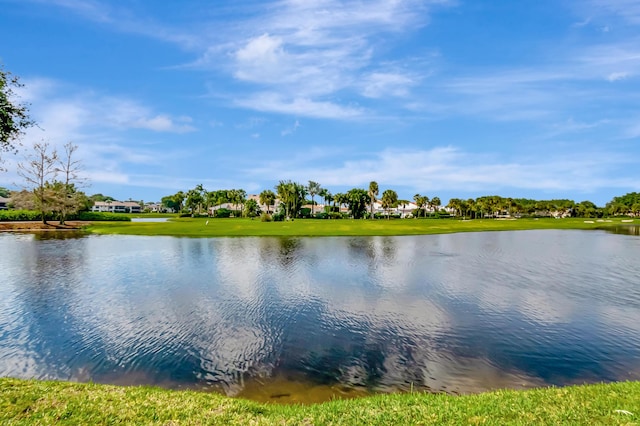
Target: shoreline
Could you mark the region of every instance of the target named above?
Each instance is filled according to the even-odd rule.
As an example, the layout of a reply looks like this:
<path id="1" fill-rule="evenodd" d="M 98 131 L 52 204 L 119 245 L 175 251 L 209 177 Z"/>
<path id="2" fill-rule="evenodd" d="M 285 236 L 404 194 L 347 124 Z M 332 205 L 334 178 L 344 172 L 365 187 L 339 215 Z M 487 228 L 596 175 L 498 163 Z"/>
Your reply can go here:
<path id="1" fill-rule="evenodd" d="M 81 221 L 66 221 L 64 225 L 60 225 L 59 221 L 49 221 L 45 224 L 40 221 L 9 221 L 5 222 L 0 222 L 0 232 L 40 232 L 63 231 L 78 231 L 83 229 L 83 227 L 88 226 L 91 222 Z"/>
<path id="2" fill-rule="evenodd" d="M 490 219 L 459 220 L 455 219 L 429 219 L 365 220 L 342 219 L 336 220 L 300 219 L 288 222 L 262 222 L 257 220 L 238 218 L 212 219 L 202 218 L 177 218 L 161 222 L 126 222 L 68 221 L 61 227 L 57 221 L 49 221 L 46 225 L 41 222 L 0 222 L 0 232 L 36 232 L 81 231 L 93 234 L 154 236 L 189 237 L 196 238 L 229 237 L 316 237 L 393 236 L 426 235 L 471 232 L 539 230 L 545 229 L 570 230 L 611 230 L 624 227 L 636 227 L 640 225 L 640 221 L 626 218 L 590 220 L 582 218 L 553 219 L 549 218 L 540 219 L 532 218 L 506 220 Z"/>
<path id="3" fill-rule="evenodd" d="M 452 424 L 635 424 L 640 418 L 640 382 L 618 382 L 562 387 L 549 387 L 526 390 L 500 390 L 477 394 L 457 396 L 433 393 L 384 394 L 356 399 L 335 400 L 313 405 L 285 405 L 257 402 L 197 391 L 177 391 L 145 386 L 126 387 L 91 383 L 76 383 L 0 378 L 0 423 L 17 424 L 214 424 L 234 425 L 255 424 L 385 424 Z"/>

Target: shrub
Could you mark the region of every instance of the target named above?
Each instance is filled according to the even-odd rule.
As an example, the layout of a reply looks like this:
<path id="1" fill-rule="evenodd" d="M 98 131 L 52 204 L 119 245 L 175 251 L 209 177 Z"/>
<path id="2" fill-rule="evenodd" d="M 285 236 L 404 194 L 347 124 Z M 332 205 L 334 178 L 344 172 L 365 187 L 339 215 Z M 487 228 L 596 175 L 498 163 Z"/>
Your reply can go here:
<path id="1" fill-rule="evenodd" d="M 65 220 L 101 221 L 130 221 L 129 217 L 125 215 L 114 213 L 92 212 L 85 211 L 74 214 L 69 214 Z M 0 210 L 0 221 L 37 221 L 41 220 L 41 214 L 39 211 L 29 210 Z M 45 217 L 47 221 L 58 220 L 59 218 L 57 214 L 47 213 Z"/>
<path id="2" fill-rule="evenodd" d="M 41 213 L 37 211 L 27 210 L 0 210 L 0 221 L 37 221 L 41 219 Z M 53 220 L 51 214 L 46 214 L 46 220 Z"/>
<path id="3" fill-rule="evenodd" d="M 260 217 L 261 221 L 264 222 L 272 222 L 273 220 L 272 216 L 266 213 L 262 213 Z"/>
<path id="4" fill-rule="evenodd" d="M 276 222 L 280 221 L 284 221 L 285 217 L 286 216 L 282 213 L 276 213 L 272 215 L 273 221 L 277 221 Z"/>
<path id="5" fill-rule="evenodd" d="M 215 211 L 215 215 L 214 216 L 218 218 L 229 218 L 233 212 L 231 210 L 224 208 L 220 208 Z"/>
<path id="6" fill-rule="evenodd" d="M 115 213 L 99 212 L 81 212 L 74 215 L 70 215 L 66 220 L 72 220 L 95 221 L 131 221 L 130 217 L 120 214 Z"/>
<path id="7" fill-rule="evenodd" d="M 329 218 L 329 214 L 324 212 L 320 212 L 322 213 L 316 213 L 314 217 L 316 219 L 327 219 Z"/>
<path id="8" fill-rule="evenodd" d="M 311 209 L 309 208 L 301 208 L 300 211 L 300 217 L 303 218 L 309 218 L 311 215 Z"/>

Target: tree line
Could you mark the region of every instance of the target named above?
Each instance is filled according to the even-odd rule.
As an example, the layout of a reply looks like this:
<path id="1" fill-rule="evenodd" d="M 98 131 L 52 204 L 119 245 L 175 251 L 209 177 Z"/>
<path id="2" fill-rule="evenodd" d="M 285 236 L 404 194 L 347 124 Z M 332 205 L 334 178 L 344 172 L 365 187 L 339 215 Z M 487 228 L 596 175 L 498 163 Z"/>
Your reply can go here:
<path id="1" fill-rule="evenodd" d="M 251 198 L 247 198 L 246 190 L 238 189 L 207 191 L 201 184 L 186 192 L 180 191 L 175 194 L 163 197 L 161 202 L 164 207 L 175 212 L 183 212 L 195 215 L 206 213 L 215 216 L 228 216 L 230 211 L 237 216 L 254 217 L 261 213 L 289 219 L 306 217 L 337 218 L 342 217 L 340 211 L 344 206 L 349 211 L 348 216 L 355 219 L 368 218 L 375 218 L 374 204 L 378 202 L 384 211 L 386 219 L 392 216 L 391 209 L 409 206 L 410 200 L 399 199 L 396 190 L 386 189 L 378 199 L 380 194 L 378 182 L 371 181 L 367 189 L 361 188 L 353 188 L 345 192 L 334 193 L 314 181 L 309 181 L 307 185 L 289 180 L 281 180 L 274 186 L 274 190 L 267 189 L 258 194 L 259 203 Z M 640 216 L 640 194 L 634 192 L 615 198 L 602 209 L 589 200 L 578 202 L 567 199 L 537 200 L 532 199 L 503 197 L 496 195 L 465 199 L 453 198 L 444 206 L 438 196 L 430 197 L 426 195 L 414 194 L 413 201 L 416 207 L 411 212 L 413 217 L 444 216 L 451 215 L 471 219 L 483 218 L 532 216 L 539 217 L 586 217 L 590 218 L 621 215 Z M 315 212 L 316 198 L 324 202 L 324 210 Z M 219 208 L 224 204 L 231 205 L 231 209 Z M 266 207 L 266 211 L 260 212 L 260 205 Z M 276 210 L 276 200 L 280 201 Z"/>

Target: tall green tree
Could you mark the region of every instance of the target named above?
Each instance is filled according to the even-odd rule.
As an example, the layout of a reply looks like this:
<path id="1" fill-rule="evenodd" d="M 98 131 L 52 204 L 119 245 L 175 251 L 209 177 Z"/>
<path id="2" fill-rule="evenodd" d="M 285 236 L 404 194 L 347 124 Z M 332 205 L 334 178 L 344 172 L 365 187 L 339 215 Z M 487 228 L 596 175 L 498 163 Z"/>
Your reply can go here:
<path id="1" fill-rule="evenodd" d="M 233 189 L 228 192 L 229 199 L 234 205 L 236 211 L 240 211 L 242 215 L 247 195 L 245 190 L 241 189 Z M 240 206 L 240 208 L 237 207 Z"/>
<path id="2" fill-rule="evenodd" d="M 374 204 L 376 201 L 379 194 L 379 187 L 377 182 L 372 180 L 369 184 L 368 193 L 370 200 L 370 217 L 371 219 L 375 219 L 374 214 Z"/>
<path id="3" fill-rule="evenodd" d="M 383 192 L 381 200 L 382 207 L 387 211 L 387 218 L 390 219 L 389 209 L 393 207 L 396 207 L 398 202 L 398 196 L 395 190 L 388 189 Z"/>
<path id="4" fill-rule="evenodd" d="M 200 184 L 194 188 L 190 190 L 186 193 L 185 202 L 185 207 L 191 211 L 193 217 L 197 212 L 198 216 L 201 212 L 201 208 L 205 200 L 203 196 L 204 189 L 203 186 Z"/>
<path id="5" fill-rule="evenodd" d="M 89 199 L 95 202 L 98 202 L 115 201 L 115 198 L 114 198 L 110 196 L 106 196 L 100 193 L 98 193 L 90 196 Z"/>
<path id="6" fill-rule="evenodd" d="M 340 212 L 342 205 L 348 203 L 348 199 L 345 193 L 337 193 L 333 196 L 334 208 L 336 203 L 338 206 L 338 212 Z"/>
<path id="7" fill-rule="evenodd" d="M 276 195 L 273 191 L 266 189 L 268 190 L 263 190 L 259 195 L 260 203 L 267 206 L 267 213 L 269 214 L 271 213 L 270 206 L 274 205 L 276 199 Z"/>
<path id="8" fill-rule="evenodd" d="M 436 196 L 431 199 L 430 204 L 437 212 L 439 210 L 441 206 L 441 202 L 440 198 Z"/>
<path id="9" fill-rule="evenodd" d="M 463 202 L 464 201 L 458 198 L 451 198 L 446 206 L 454 211 L 454 216 L 460 215 L 462 214 Z"/>
<path id="10" fill-rule="evenodd" d="M 214 206 L 219 206 L 224 203 L 228 203 L 231 202 L 228 196 L 230 192 L 227 190 L 214 190 L 216 191 L 211 191 L 207 193 L 208 202 L 211 206 L 216 207 Z M 218 209 L 214 209 L 214 217 L 217 213 Z"/>
<path id="11" fill-rule="evenodd" d="M 333 201 L 333 196 L 329 190 L 325 188 L 322 188 L 319 194 L 323 198 L 325 207 L 325 211 L 328 211 L 326 207 Z"/>
<path id="12" fill-rule="evenodd" d="M 359 219 L 364 217 L 366 213 L 367 206 L 370 199 L 368 191 L 360 188 L 351 188 L 346 194 L 346 201 L 352 216 L 355 219 Z"/>
<path id="13" fill-rule="evenodd" d="M 245 217 L 249 217 L 251 218 L 255 217 L 259 214 L 260 210 L 260 208 L 256 200 L 254 199 L 248 199 L 244 204 L 243 209 L 243 213 Z"/>
<path id="14" fill-rule="evenodd" d="M 413 198 L 416 204 L 418 212 L 418 217 L 420 214 L 423 210 L 426 218 L 426 203 L 428 199 L 428 198 L 418 193 L 416 193 Z"/>
<path id="15" fill-rule="evenodd" d="M 284 207 L 285 212 L 285 216 L 289 219 L 297 217 L 306 197 L 306 188 L 301 184 L 289 180 L 285 181 L 280 181 L 276 188 L 277 195 Z"/>
<path id="16" fill-rule="evenodd" d="M 16 93 L 12 90 L 23 86 L 17 77 L 0 67 L 0 153 L 3 152 L 15 151 L 15 142 L 24 132 L 28 128 L 35 124 L 33 120 L 29 117 L 28 106 L 20 103 L 16 101 Z"/>
<path id="17" fill-rule="evenodd" d="M 314 211 L 314 206 L 315 202 L 314 199 L 315 195 L 319 194 L 322 189 L 320 184 L 316 182 L 312 181 L 309 181 L 306 189 L 307 193 L 311 196 L 311 202 L 312 200 L 311 207 L 311 214 L 313 217 Z"/>

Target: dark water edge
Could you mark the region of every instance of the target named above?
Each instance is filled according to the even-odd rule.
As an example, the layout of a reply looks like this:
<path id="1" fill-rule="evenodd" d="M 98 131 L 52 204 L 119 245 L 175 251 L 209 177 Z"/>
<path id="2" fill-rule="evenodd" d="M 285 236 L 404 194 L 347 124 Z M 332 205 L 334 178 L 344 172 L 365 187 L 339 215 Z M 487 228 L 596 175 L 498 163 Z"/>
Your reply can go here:
<path id="1" fill-rule="evenodd" d="M 0 282 L 0 375 L 7 376 L 130 385 L 148 384 L 174 389 L 195 389 L 268 402 L 314 402 L 373 394 L 417 391 L 471 393 L 501 388 L 524 388 L 640 379 L 640 268 L 637 261 L 640 242 L 635 236 L 588 231 L 558 231 L 554 230 L 410 237 L 272 238 L 201 239 L 82 235 L 39 238 L 32 235 L 0 235 L 0 267 L 6 280 Z"/>
<path id="2" fill-rule="evenodd" d="M 602 230 L 615 234 L 622 235 L 629 235 L 640 236 L 640 225 L 634 225 L 628 224 L 630 225 L 621 225 L 606 227 L 602 228 Z"/>

